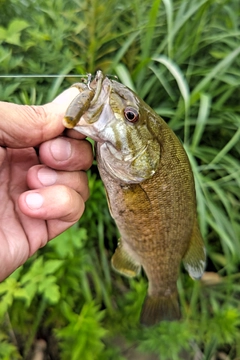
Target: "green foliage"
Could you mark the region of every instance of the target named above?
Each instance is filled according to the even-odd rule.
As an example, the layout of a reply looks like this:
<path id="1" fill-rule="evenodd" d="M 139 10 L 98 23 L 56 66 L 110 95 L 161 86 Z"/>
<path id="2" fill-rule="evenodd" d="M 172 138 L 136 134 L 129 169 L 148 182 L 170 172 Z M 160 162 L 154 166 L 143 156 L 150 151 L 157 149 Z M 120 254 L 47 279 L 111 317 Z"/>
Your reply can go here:
<path id="1" fill-rule="evenodd" d="M 20 19 L 13 19 L 9 24 L 7 28 L 1 27 L 0 28 L 0 39 L 1 43 L 4 42 L 12 45 L 16 45 L 21 46 L 20 37 L 22 31 L 29 26 L 28 22 Z"/>
<path id="2" fill-rule="evenodd" d="M 191 331 L 191 329 L 187 323 L 175 322 L 168 323 L 164 322 L 156 327 L 147 329 L 143 332 L 140 347 L 144 352 L 153 352 L 157 354 L 161 354 L 161 360 L 170 359 L 175 360 L 179 360 L 179 355 L 182 350 L 188 350 L 192 353 L 190 346 L 190 342 L 194 340 Z"/>
<path id="3" fill-rule="evenodd" d="M 0 100 L 27 104 L 41 104 L 52 99 L 61 91 L 77 80 L 74 76 L 94 72 L 100 67 L 106 74 L 117 74 L 120 80 L 134 90 L 165 119 L 182 140 L 191 162 L 195 177 L 200 227 L 206 241 L 208 257 L 208 272 L 218 274 L 218 280 L 210 284 L 206 282 L 193 282 L 185 273 L 181 274 L 178 285 L 183 318 L 181 322 L 165 323 L 150 329 L 139 328 L 138 319 L 147 284 L 144 277 L 129 281 L 114 273 L 109 266 L 111 256 L 116 245 L 118 234 L 108 211 L 103 187 L 94 165 L 88 176 L 91 195 L 80 223 L 55 239 L 0 285 L 0 359 L 30 359 L 36 338 L 48 339 L 48 358 L 61 359 L 117 359 L 140 358 L 141 353 L 149 357 L 153 353 L 161 359 L 186 359 L 186 352 L 193 358 L 197 351 L 207 359 L 216 358 L 219 350 L 234 360 L 240 357 L 239 307 L 240 231 L 239 219 L 240 209 L 239 187 L 240 155 L 239 134 L 240 115 L 239 98 L 240 89 L 239 4 L 234 0 L 165 0 L 107 1 L 88 0 L 62 1 L 0 0 L 0 51 L 1 75 L 22 75 L 18 77 L 1 78 Z M 23 77 L 28 75 L 72 74 L 71 78 Z"/>
<path id="4" fill-rule="evenodd" d="M 88 360 L 97 359 L 99 358 L 99 356 L 104 348 L 104 345 L 101 340 L 105 334 L 106 336 L 106 331 L 101 325 L 101 321 L 104 315 L 103 312 L 100 312 L 98 307 L 92 302 L 88 302 L 83 306 L 79 315 L 72 313 L 70 309 L 67 310 L 68 314 L 67 316 L 68 318 L 69 324 L 65 327 L 57 331 L 57 336 L 60 340 L 60 347 L 62 347 L 62 359 L 68 359 L 77 360 L 81 358 Z M 61 346 L 61 339 L 63 342 Z"/>
<path id="5" fill-rule="evenodd" d="M 9 340 L 5 333 L 0 332 L 0 357 L 2 360 L 17 359 L 15 360 L 21 359 L 21 358 L 15 346 L 9 342 Z"/>

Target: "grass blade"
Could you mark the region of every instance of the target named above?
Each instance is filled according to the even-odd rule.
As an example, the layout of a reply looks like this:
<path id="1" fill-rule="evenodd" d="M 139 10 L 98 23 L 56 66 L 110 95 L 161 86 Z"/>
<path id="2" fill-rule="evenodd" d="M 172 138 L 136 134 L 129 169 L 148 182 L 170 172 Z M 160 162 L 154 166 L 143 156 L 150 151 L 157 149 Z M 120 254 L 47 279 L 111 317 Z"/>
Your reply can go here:
<path id="1" fill-rule="evenodd" d="M 172 1 L 170 0 L 163 0 L 164 5 L 165 7 L 167 20 L 167 24 L 168 32 L 167 30 L 168 44 L 168 57 L 171 58 L 172 58 L 172 47 L 173 37 L 171 36 L 173 29 L 173 10 Z"/>
<path id="2" fill-rule="evenodd" d="M 121 82 L 131 89 L 136 92 L 135 86 L 134 85 L 130 74 L 127 68 L 124 64 L 120 63 L 115 66 L 115 71 Z"/>
<path id="3" fill-rule="evenodd" d="M 234 135 L 230 140 L 224 147 L 216 156 L 211 162 L 210 164 L 212 164 L 220 162 L 225 155 L 238 143 L 239 143 L 240 133 L 240 128 L 239 128 Z"/>
<path id="4" fill-rule="evenodd" d="M 195 128 L 193 135 L 191 148 L 192 152 L 198 145 L 200 141 L 206 125 L 207 123 L 209 112 L 210 112 L 211 100 L 210 96 L 207 94 L 201 94 L 200 99 L 200 106 Z"/>
<path id="5" fill-rule="evenodd" d="M 187 83 L 182 72 L 176 63 L 175 63 L 164 55 L 151 59 L 164 65 L 171 73 L 175 79 L 178 85 L 181 94 L 184 100 L 185 108 L 186 112 L 189 106 L 189 98 L 190 100 L 189 92 L 189 88 Z"/>
<path id="6" fill-rule="evenodd" d="M 236 49 L 229 54 L 214 67 L 213 68 L 198 84 L 193 91 L 191 95 L 191 100 L 194 101 L 194 99 L 198 98 L 198 94 L 206 88 L 206 87 L 212 80 L 214 78 L 224 71 L 226 71 L 237 57 L 240 53 L 240 47 L 237 47 Z"/>

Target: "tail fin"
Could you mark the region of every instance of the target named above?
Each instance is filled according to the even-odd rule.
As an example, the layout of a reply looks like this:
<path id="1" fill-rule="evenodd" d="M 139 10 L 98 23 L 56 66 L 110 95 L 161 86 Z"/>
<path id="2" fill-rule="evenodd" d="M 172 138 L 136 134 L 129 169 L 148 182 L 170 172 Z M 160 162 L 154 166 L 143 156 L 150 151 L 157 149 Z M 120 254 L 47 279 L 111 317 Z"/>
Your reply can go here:
<path id="1" fill-rule="evenodd" d="M 180 319 L 181 316 L 180 311 L 177 292 L 176 292 L 167 297 L 165 296 L 153 296 L 147 295 L 145 300 L 143 306 L 141 314 L 140 321 L 142 325 L 151 326 L 156 324 L 161 321 L 171 321 Z"/>

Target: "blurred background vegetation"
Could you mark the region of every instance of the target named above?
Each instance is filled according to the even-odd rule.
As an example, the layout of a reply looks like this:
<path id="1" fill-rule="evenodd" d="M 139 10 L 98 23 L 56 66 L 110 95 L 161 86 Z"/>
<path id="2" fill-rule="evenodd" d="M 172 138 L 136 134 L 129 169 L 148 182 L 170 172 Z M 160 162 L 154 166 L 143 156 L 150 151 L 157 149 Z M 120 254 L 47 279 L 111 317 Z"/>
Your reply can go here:
<path id="1" fill-rule="evenodd" d="M 86 205 L 86 211 L 79 223 L 51 242 L 0 285 L 0 359 L 36 359 L 44 354 L 44 359 L 82 360 L 167 359 L 192 359 L 217 360 L 240 359 L 240 160 L 240 98 L 240 5 L 238 0 L 117 0 L 0 0 L 0 75 L 12 75 L 0 80 L 0 100 L 24 104 L 42 104 L 53 99 L 57 94 L 78 80 L 74 75 L 93 73 L 99 68 L 106 74 L 118 75 L 119 80 L 134 90 L 163 117 L 182 140 L 190 158 L 195 176 L 200 226 L 206 242 L 208 261 L 206 273 L 201 281 L 194 283 L 182 269 L 178 285 L 183 318 L 180 322 L 164 323 L 148 329 L 139 327 L 138 318 L 147 285 L 145 276 L 129 281 L 113 272 L 109 265 L 117 240 L 117 231 L 108 211 L 103 187 L 95 165 L 88 171 L 91 196 Z M 72 77 L 49 78 L 44 76 L 53 74 L 68 74 Z M 45 75 L 36 79 L 35 74 Z"/>

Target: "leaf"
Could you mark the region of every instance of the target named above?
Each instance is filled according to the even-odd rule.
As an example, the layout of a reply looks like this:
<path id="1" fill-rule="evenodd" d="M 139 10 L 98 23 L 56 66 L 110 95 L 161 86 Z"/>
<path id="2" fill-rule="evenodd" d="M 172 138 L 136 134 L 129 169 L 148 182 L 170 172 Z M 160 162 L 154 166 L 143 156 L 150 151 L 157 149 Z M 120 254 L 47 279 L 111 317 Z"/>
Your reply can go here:
<path id="1" fill-rule="evenodd" d="M 176 63 L 175 63 L 170 59 L 163 55 L 161 56 L 152 58 L 152 60 L 156 61 L 164 65 L 171 73 L 175 79 L 178 85 L 181 94 L 184 100 L 185 108 L 187 110 L 189 106 L 189 102 L 190 98 L 189 88 L 186 80 L 182 72 Z"/>
<path id="2" fill-rule="evenodd" d="M 94 302 L 89 302 L 84 305 L 79 315 L 74 314 L 72 322 L 65 327 L 57 331 L 57 335 L 61 340 L 61 345 L 63 349 L 62 355 L 64 354 L 63 358 L 70 358 L 73 360 L 84 359 L 88 360 L 94 359 L 98 360 L 98 356 L 102 351 L 104 347 L 102 339 L 107 333 L 106 329 L 101 325 L 101 321 L 104 316 L 104 311 L 100 311 L 98 306 L 95 305 Z"/>
<path id="3" fill-rule="evenodd" d="M 153 0 L 150 7 L 149 8 L 149 13 L 144 15 L 146 16 L 147 22 L 144 33 L 143 31 L 142 34 L 142 38 L 143 36 L 141 47 L 142 53 L 141 57 L 141 61 L 150 58 L 150 52 L 154 37 L 154 33 L 156 29 L 156 27 L 157 17 L 161 1 L 162 0 Z"/>
<path id="4" fill-rule="evenodd" d="M 7 30 L 9 36 L 20 32 L 26 28 L 30 26 L 30 25 L 27 21 L 20 19 L 13 19 L 10 23 Z"/>
<path id="5" fill-rule="evenodd" d="M 173 5 L 171 0 L 163 0 L 164 5 L 166 10 L 167 23 L 168 29 L 168 57 L 172 58 L 172 43 L 173 39 L 172 36 L 169 35 L 172 34 L 173 26 Z"/>
<path id="6" fill-rule="evenodd" d="M 136 91 L 135 87 L 131 78 L 131 76 L 127 68 L 124 64 L 120 63 L 116 65 L 114 70 L 115 70 L 117 75 L 123 84 L 124 84 L 132 90 L 136 92 Z"/>
<path id="7" fill-rule="evenodd" d="M 65 262 L 62 260 L 54 259 L 52 260 L 47 260 L 44 264 L 44 269 L 43 271 L 45 275 L 52 274 L 56 272 L 63 264 Z"/>
<path id="8" fill-rule="evenodd" d="M 0 41 L 3 40 L 1 41 L 5 41 L 5 40 L 7 36 L 7 31 L 4 27 L 0 27 Z"/>
<path id="9" fill-rule="evenodd" d="M 22 358 L 19 353 L 16 346 L 11 343 L 9 343 L 7 338 L 2 338 L 4 337 L 0 336 L 0 356 L 1 360 L 8 360 L 10 359 L 21 360 Z"/>
<path id="10" fill-rule="evenodd" d="M 39 287 L 39 292 L 43 294 L 44 298 L 51 304 L 55 304 L 59 301 L 60 297 L 60 291 L 59 287 L 55 282 L 58 280 L 54 277 L 48 277 L 44 283 L 44 285 Z"/>
<path id="11" fill-rule="evenodd" d="M 226 155 L 235 145 L 239 143 L 240 135 L 240 128 L 239 128 L 234 135 L 224 147 L 216 156 L 211 162 L 211 164 L 217 163 L 221 161 L 224 156 L 226 156 Z"/>
<path id="12" fill-rule="evenodd" d="M 26 308 L 28 308 L 30 305 L 32 301 L 37 294 L 38 288 L 36 283 L 32 282 L 28 282 L 24 287 L 25 290 L 27 295 L 25 299 Z"/>
<path id="13" fill-rule="evenodd" d="M 52 84 L 48 92 L 47 101 L 48 102 L 52 101 L 57 95 L 57 94 L 59 90 L 60 85 L 61 85 L 65 78 L 65 76 L 60 77 L 56 78 L 56 79 Z M 68 74 L 73 68 L 73 63 L 69 62 L 64 68 L 59 75 L 64 74 Z"/>
<path id="14" fill-rule="evenodd" d="M 7 32 L 7 35 L 5 39 L 5 42 L 10 43 L 8 44 L 16 45 L 20 46 L 20 34 L 18 33 L 8 34 Z"/>
<path id="15" fill-rule="evenodd" d="M 22 277 L 21 282 L 23 285 L 27 283 L 28 282 L 38 282 L 42 277 L 44 267 L 43 262 L 43 257 L 41 256 L 35 260 L 32 265 L 28 272 Z"/>
<path id="16" fill-rule="evenodd" d="M 138 31 L 131 33 L 128 38 L 127 37 L 123 45 L 118 51 L 116 54 L 114 59 L 113 60 L 112 65 L 110 69 L 110 71 L 115 68 L 118 63 L 127 51 L 134 41 L 139 34 L 139 31 Z"/>
<path id="17" fill-rule="evenodd" d="M 227 307 L 229 308 L 225 308 L 217 310 L 216 311 L 214 315 L 214 318 L 209 321 L 207 333 L 208 338 L 211 339 L 214 333 L 214 337 L 217 343 L 220 344 L 226 343 L 230 344 L 234 342 L 237 329 L 240 324 L 240 319 L 238 310 L 231 307 Z"/>
<path id="18" fill-rule="evenodd" d="M 0 303 L 0 316 L 1 318 L 12 304 L 14 299 L 14 295 L 16 291 L 18 291 L 20 286 L 18 282 L 13 278 L 7 278 L 4 282 L 0 284 L 0 294 L 2 294 L 1 300 Z"/>
<path id="19" fill-rule="evenodd" d="M 210 110 L 211 104 L 211 97 L 207 94 L 201 94 L 200 97 L 200 104 L 198 116 L 195 127 L 192 139 L 191 150 L 193 152 L 195 148 L 199 143 L 204 132 L 207 122 Z"/>
<path id="20" fill-rule="evenodd" d="M 169 359 L 173 359 L 173 360 L 181 358 L 180 356 L 180 351 L 184 349 L 191 353 L 190 349 L 190 345 L 191 341 L 194 341 L 193 335 L 190 330 L 187 323 L 183 323 L 174 321 L 172 322 L 163 322 L 156 326 L 151 328 L 147 328 L 142 332 L 141 339 L 139 347 L 142 351 L 149 352 L 153 351 L 157 354 L 161 354 L 161 359 L 165 360 Z M 169 343 L 173 344 L 169 347 Z M 171 340 L 174 339 L 174 341 Z"/>
<path id="21" fill-rule="evenodd" d="M 191 95 L 191 98 L 195 98 L 196 94 L 197 94 L 204 90 L 206 86 L 208 86 L 212 79 L 218 75 L 222 72 L 227 70 L 230 66 L 234 60 L 234 59 L 238 57 L 240 53 L 240 47 L 237 47 L 236 49 L 231 52 L 222 60 L 214 67 L 208 73 L 197 85 L 194 89 Z"/>

